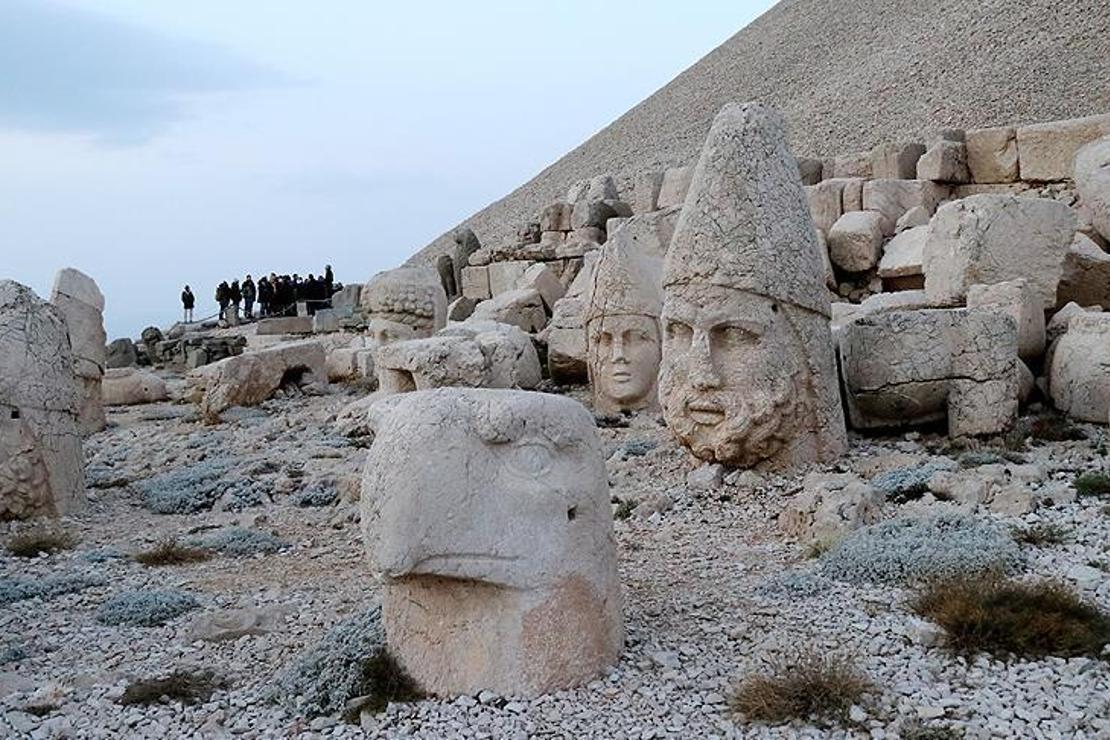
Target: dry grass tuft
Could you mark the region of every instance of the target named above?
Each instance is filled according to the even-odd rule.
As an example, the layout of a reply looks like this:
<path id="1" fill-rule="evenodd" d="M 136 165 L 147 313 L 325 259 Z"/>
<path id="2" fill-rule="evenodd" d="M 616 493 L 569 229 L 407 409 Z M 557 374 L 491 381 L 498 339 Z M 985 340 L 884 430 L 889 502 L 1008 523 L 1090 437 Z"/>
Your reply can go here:
<path id="1" fill-rule="evenodd" d="M 1052 523 L 1039 523 L 1023 527 L 1014 527 L 1011 532 L 1013 539 L 1020 544 L 1029 545 L 1039 547 L 1062 544 L 1067 542 L 1070 533 L 1068 529 L 1060 525 Z"/>
<path id="2" fill-rule="evenodd" d="M 137 680 L 128 685 L 118 703 L 124 705 L 146 705 L 158 703 L 165 699 L 189 705 L 207 702 L 215 691 L 226 687 L 225 682 L 210 671 L 201 671 L 177 670 L 168 676 L 160 678 Z"/>
<path id="3" fill-rule="evenodd" d="M 212 556 L 211 550 L 183 545 L 171 538 L 160 542 L 154 548 L 135 554 L 133 559 L 143 565 L 150 567 L 181 565 L 209 560 Z"/>
<path id="4" fill-rule="evenodd" d="M 391 702 L 402 703 L 415 702 L 425 697 L 424 692 L 387 649 L 383 649 L 364 663 L 359 699 L 349 704 L 344 713 L 343 719 L 350 723 L 358 723 L 362 712 L 378 713 L 384 711 Z"/>
<path id="5" fill-rule="evenodd" d="M 76 546 L 79 540 L 76 536 L 63 530 L 53 529 L 31 529 L 15 535 L 8 540 L 5 546 L 9 553 L 18 557 L 32 558 L 44 553 L 51 553 L 64 550 L 69 550 Z"/>
<path id="6" fill-rule="evenodd" d="M 939 581 L 924 586 L 910 605 L 918 614 L 946 630 L 949 647 L 962 654 L 986 652 L 1002 657 L 1016 656 L 1025 658 L 1099 656 L 1110 639 L 1110 616 L 1094 605 L 1085 602 L 1066 586 L 1050 582 L 1025 583 L 989 576 L 974 579 Z"/>
<path id="7" fill-rule="evenodd" d="M 872 682 L 847 659 L 809 650 L 794 658 L 775 665 L 769 675 L 751 676 L 742 681 L 733 694 L 730 704 L 734 711 L 748 720 L 778 723 L 814 717 L 828 720 L 843 721 L 852 705 L 857 703 L 872 687 Z"/>
<path id="8" fill-rule="evenodd" d="M 613 515 L 615 520 L 626 520 L 630 518 L 638 503 L 633 499 L 624 499 L 619 501 Z"/>

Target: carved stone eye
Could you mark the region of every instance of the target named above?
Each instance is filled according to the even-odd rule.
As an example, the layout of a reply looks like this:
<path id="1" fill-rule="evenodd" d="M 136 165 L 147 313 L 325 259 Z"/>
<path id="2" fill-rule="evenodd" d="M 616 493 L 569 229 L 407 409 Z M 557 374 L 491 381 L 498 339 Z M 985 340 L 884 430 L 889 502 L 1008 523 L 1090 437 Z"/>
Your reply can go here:
<path id="1" fill-rule="evenodd" d="M 553 466 L 553 452 L 543 444 L 532 442 L 517 445 L 508 456 L 506 463 L 506 470 L 517 477 L 533 480 L 539 479 L 549 474 Z"/>

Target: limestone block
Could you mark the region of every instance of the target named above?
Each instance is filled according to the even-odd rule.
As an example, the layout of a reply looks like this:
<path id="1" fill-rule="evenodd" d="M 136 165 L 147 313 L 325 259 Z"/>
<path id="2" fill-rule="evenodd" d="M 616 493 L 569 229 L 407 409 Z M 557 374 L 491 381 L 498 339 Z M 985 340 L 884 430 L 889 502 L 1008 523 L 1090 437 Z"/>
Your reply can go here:
<path id="1" fill-rule="evenodd" d="M 553 312 L 555 304 L 565 293 L 564 287 L 552 269 L 543 263 L 535 263 L 528 268 L 516 285 L 516 289 L 532 289 L 539 293 L 546 309 L 549 314 Z"/>
<path id="2" fill-rule="evenodd" d="M 254 406 L 268 399 L 282 386 L 307 386 L 327 383 L 326 355 L 322 345 L 315 341 L 302 341 L 277 345 L 270 348 L 225 359 L 194 370 L 187 377 L 193 398 L 204 415 L 212 417 L 233 406 Z"/>
<path id="3" fill-rule="evenodd" d="M 1009 183 L 1019 180 L 1019 165 L 1016 128 L 1006 126 L 966 131 L 966 141 L 967 161 L 972 183 Z"/>
<path id="4" fill-rule="evenodd" d="M 863 209 L 881 212 L 883 216 L 883 235 L 893 236 L 899 219 L 912 208 L 921 207 L 931 216 L 947 195 L 947 188 L 936 183 L 920 180 L 881 179 L 865 182 L 863 190 Z"/>
<path id="5" fill-rule="evenodd" d="M 1110 134 L 1110 113 L 1082 118 L 1063 120 L 1021 127 L 1017 131 L 1017 141 L 1020 163 L 1021 179 L 1028 181 L 1055 181 L 1069 179 L 1073 176 L 1076 153 L 1085 145 Z"/>
<path id="6" fill-rule="evenodd" d="M 585 311 L 597 261 L 597 251 L 584 258 L 582 267 L 569 286 L 563 298 L 557 301 L 547 331 L 548 352 L 547 357 L 549 375 L 555 382 L 564 384 L 585 382 L 588 376 L 586 360 L 587 348 L 585 329 Z"/>
<path id="7" fill-rule="evenodd" d="M 967 297 L 967 307 L 972 308 L 995 308 L 1004 311 L 1014 318 L 1018 332 L 1018 346 L 1019 356 L 1024 360 L 1032 360 L 1044 353 L 1046 342 L 1044 310 L 1038 297 L 1026 280 L 1018 279 L 989 285 L 973 285 L 969 287 Z"/>
<path id="8" fill-rule="evenodd" d="M 872 178 L 872 160 L 870 151 L 862 151 L 835 156 L 830 159 L 825 160 L 825 169 L 823 173 L 823 179 L 842 178 L 861 178 L 868 179 Z"/>
<path id="9" fill-rule="evenodd" d="M 804 186 L 815 185 L 823 179 L 823 173 L 824 163 L 822 159 L 808 158 L 798 158 L 799 175 Z"/>
<path id="10" fill-rule="evenodd" d="M 651 257 L 663 259 L 670 244 L 682 208 L 672 207 L 632 217 L 617 229 L 609 231 L 609 238 L 614 239 L 619 232 L 621 238 L 626 239 L 634 250 Z"/>
<path id="11" fill-rule="evenodd" d="M 841 194 L 842 208 L 843 213 L 864 210 L 863 201 L 863 188 L 866 181 L 861 178 L 843 178 L 843 184 L 844 186 Z"/>
<path id="12" fill-rule="evenodd" d="M 543 329 L 547 322 L 547 316 L 542 298 L 539 292 L 533 289 L 513 289 L 499 294 L 477 305 L 470 320 L 494 321 L 510 324 L 530 333 L 534 333 Z"/>
<path id="13" fill-rule="evenodd" d="M 826 238 L 824 232 L 820 230 L 816 230 L 818 251 L 825 277 L 826 286 L 831 290 L 836 290 L 837 282 L 831 259 L 829 255 L 829 251 Z"/>
<path id="14" fill-rule="evenodd" d="M 687 166 L 685 167 L 669 168 L 664 173 L 657 202 L 658 208 L 662 209 L 677 206 L 682 206 L 688 193 L 693 175 L 693 167 Z"/>
<path id="15" fill-rule="evenodd" d="M 470 321 L 450 326 L 431 338 L 402 341 L 378 349 L 375 357 L 379 396 L 445 387 L 464 387 L 534 389 L 542 378 L 538 356 L 530 338 L 515 326 L 487 321 Z"/>
<path id="16" fill-rule="evenodd" d="M 169 396 L 165 382 L 160 378 L 152 373 L 134 368 L 109 369 L 104 376 L 102 388 L 104 404 L 108 406 L 121 406 L 153 403 L 167 400 Z"/>
<path id="17" fill-rule="evenodd" d="M 59 308 L 41 300 L 28 287 L 4 279 L 0 284 L 0 518 L 7 519 L 70 514 L 84 505 L 84 458 L 78 414 L 82 408 L 83 390 L 76 375 L 66 322 Z"/>
<path id="18" fill-rule="evenodd" d="M 876 211 L 856 211 L 843 214 L 828 232 L 827 240 L 830 257 L 833 264 L 845 271 L 855 273 L 864 272 L 873 268 L 877 264 L 882 253 L 883 236 L 882 229 L 883 216 Z"/>
<path id="19" fill-rule="evenodd" d="M 1096 305 L 1110 311 L 1110 255 L 1102 250 L 1087 236 L 1077 232 L 1065 256 L 1062 275 L 1057 290 L 1057 305 L 1062 306 L 1070 302 L 1075 302 L 1082 306 Z"/>
<path id="20" fill-rule="evenodd" d="M 783 120 L 777 113 L 758 105 L 727 105 L 716 118 L 705 143 L 664 265 L 664 340 L 658 391 L 667 425 L 683 445 L 702 461 L 778 470 L 836 458 L 847 448 L 829 322 L 830 307 L 817 237 L 794 157 L 786 146 Z"/>
<path id="21" fill-rule="evenodd" d="M 1104 240 L 1110 240 L 1110 134 L 1082 147 L 1076 155 L 1074 162 L 1074 176 L 1076 189 L 1081 200 L 1086 218 Z M 1110 128 L 1110 117 L 1108 117 L 1108 128 Z"/>
<path id="22" fill-rule="evenodd" d="M 1055 407 L 1063 413 L 1080 420 L 1104 424 L 1110 419 L 1110 314 L 1085 312 L 1072 318 L 1065 333 L 1056 345 L 1050 368 L 1050 393 Z"/>
<path id="23" fill-rule="evenodd" d="M 896 234 L 921 226 L 927 226 L 931 218 L 931 214 L 922 206 L 916 206 L 906 211 L 898 220 L 895 229 Z"/>
<path id="24" fill-rule="evenodd" d="M 471 298 L 460 296 L 448 306 L 448 322 L 459 322 L 464 321 L 471 316 L 478 302 Z"/>
<path id="25" fill-rule="evenodd" d="M 803 491 L 790 500 L 779 518 L 779 523 L 785 534 L 804 544 L 816 544 L 831 545 L 852 531 L 879 521 L 884 497 L 881 493 L 853 474 L 834 474 L 810 473 L 804 478 Z"/>
<path id="26" fill-rule="evenodd" d="M 332 333 L 340 331 L 340 321 L 341 317 L 338 311 L 334 309 L 317 309 L 315 313 L 312 317 L 313 333 L 319 334 L 328 333 Z"/>
<path id="27" fill-rule="evenodd" d="M 363 285 L 356 282 L 356 284 L 347 285 L 333 293 L 331 300 L 333 309 L 345 315 L 352 315 L 357 311 L 360 304 L 360 297 Z"/>
<path id="28" fill-rule="evenodd" d="M 490 264 L 487 268 L 491 298 L 501 294 L 515 289 L 527 270 L 534 263 L 530 261 L 515 260 L 517 261 L 499 262 Z"/>
<path id="29" fill-rule="evenodd" d="M 114 340 L 108 344 L 107 348 L 105 369 L 131 367 L 137 365 L 138 361 L 138 354 L 134 342 L 129 338 L 122 338 Z"/>
<path id="30" fill-rule="evenodd" d="M 277 317 L 261 319 L 256 323 L 256 335 L 263 336 L 294 334 L 311 334 L 314 329 L 312 316 L 290 316 L 288 317 Z"/>
<path id="31" fill-rule="evenodd" d="M 544 208 L 540 216 L 540 226 L 542 232 L 567 232 L 572 230 L 571 221 L 574 206 L 565 202 L 555 202 Z"/>
<path id="32" fill-rule="evenodd" d="M 431 268 L 407 267 L 378 273 L 366 283 L 360 295 L 360 311 L 372 329 L 377 326 L 377 331 L 389 330 L 393 333 L 417 338 L 431 335 L 446 324 L 447 297 L 436 270 Z"/>
<path id="33" fill-rule="evenodd" d="M 1055 307 L 1057 286 L 1062 273 L 1065 254 L 1075 232 L 1077 218 L 1066 205 L 1051 200 L 1003 196 L 979 195 L 941 207 L 930 223 L 924 251 L 925 289 L 931 300 L 938 305 L 953 305 L 963 302 L 971 284 L 991 284 L 1026 277 L 1045 309 Z"/>
<path id="34" fill-rule="evenodd" d="M 488 266 L 473 266 L 464 268 L 461 272 L 461 288 L 463 296 L 478 301 L 486 300 L 491 297 Z"/>
<path id="35" fill-rule="evenodd" d="M 103 323 L 104 298 L 95 281 L 87 275 L 73 268 L 64 268 L 56 274 L 51 296 L 51 303 L 61 311 L 68 330 L 73 358 L 82 393 L 82 398 L 79 418 L 83 433 L 92 434 L 105 428 L 106 422 L 101 395 L 101 381 L 107 361 L 107 338 Z"/>
<path id="36" fill-rule="evenodd" d="M 587 683 L 618 660 L 624 637 L 609 493 L 601 445 L 590 413 L 576 401 L 556 395 L 503 390 L 453 388 L 402 394 L 372 406 L 376 436 L 365 463 L 361 501 L 363 527 L 372 568 L 381 575 L 384 624 L 390 651 L 426 691 L 440 696 L 475 695 L 486 689 L 502 696 L 534 696 Z M 427 450 L 437 450 L 436 465 L 427 464 Z"/>
<path id="37" fill-rule="evenodd" d="M 587 252 L 596 251 L 606 240 L 606 233 L 603 229 L 595 227 L 585 227 L 571 232 L 564 243 L 556 249 L 556 257 L 561 259 L 582 258 Z"/>
<path id="38" fill-rule="evenodd" d="M 996 434 L 1006 429 L 1017 416 L 1019 384 L 1017 328 L 1012 317 L 1000 311 L 981 309 L 926 310 L 879 312 L 857 317 L 840 331 L 840 356 L 845 395 L 852 425 L 857 429 L 892 428 L 935 422 L 947 417 L 950 436 Z"/>
<path id="39" fill-rule="evenodd" d="M 1088 311 L 1098 313 L 1103 310 L 1099 307 L 1085 308 L 1074 302 L 1070 302 L 1057 311 L 1047 323 L 1046 328 L 1046 340 L 1050 345 L 1066 333 L 1071 319 Z"/>
<path id="40" fill-rule="evenodd" d="M 935 181 L 953 184 L 969 183 L 970 179 L 967 161 L 967 146 L 962 142 L 943 140 L 932 145 L 917 162 L 916 179 Z"/>
<path id="41" fill-rule="evenodd" d="M 901 232 L 886 244 L 879 266 L 878 275 L 884 279 L 888 279 L 923 275 L 923 253 L 928 230 L 928 226 L 918 226 Z"/>
<path id="42" fill-rule="evenodd" d="M 632 207 L 634 214 L 646 214 L 658 209 L 659 198 L 662 188 L 664 176 L 662 172 L 653 171 L 641 173 L 635 177 Z"/>
<path id="43" fill-rule="evenodd" d="M 926 147 L 918 142 L 883 143 L 871 149 L 871 168 L 870 177 L 874 179 L 894 179 L 911 180 L 915 179 L 919 160 L 926 151 Z"/>

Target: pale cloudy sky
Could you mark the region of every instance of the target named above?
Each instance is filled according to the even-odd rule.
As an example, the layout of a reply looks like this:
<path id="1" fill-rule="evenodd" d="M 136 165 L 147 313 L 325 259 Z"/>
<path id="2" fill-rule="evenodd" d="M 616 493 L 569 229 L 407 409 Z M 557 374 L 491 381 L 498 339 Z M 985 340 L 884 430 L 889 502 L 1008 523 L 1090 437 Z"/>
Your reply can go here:
<path id="1" fill-rule="evenodd" d="M 0 0 L 0 277 L 15 278 L 47 297 L 55 269 L 72 264 L 95 277 L 106 295 L 109 337 L 137 334 L 145 324 L 169 325 L 178 315 L 180 285 L 190 283 L 199 299 L 198 314 L 214 313 L 212 294 L 218 280 L 271 271 L 308 274 L 331 262 L 340 281 L 361 281 L 396 264 L 471 213 L 510 191 L 654 91 L 771 6 L 770 0 L 625 0 L 381 2 L 366 0 Z"/>

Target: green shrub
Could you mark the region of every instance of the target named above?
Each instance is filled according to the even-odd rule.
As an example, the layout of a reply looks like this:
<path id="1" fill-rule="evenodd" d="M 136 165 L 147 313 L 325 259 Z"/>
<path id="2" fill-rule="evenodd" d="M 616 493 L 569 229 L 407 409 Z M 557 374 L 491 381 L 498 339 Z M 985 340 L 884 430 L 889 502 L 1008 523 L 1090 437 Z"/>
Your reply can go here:
<path id="1" fill-rule="evenodd" d="M 190 594 L 178 591 L 152 591 L 121 592 L 104 603 L 96 610 L 96 619 L 103 624 L 111 626 L 133 626 L 152 627 L 161 625 L 200 606 L 197 600 Z"/>
<path id="2" fill-rule="evenodd" d="M 1076 491 L 1079 496 L 1110 496 L 1110 474 L 1103 472 L 1088 472 L 1080 475 L 1075 479 L 1074 484 Z"/>
<path id="3" fill-rule="evenodd" d="M 189 545 L 235 557 L 241 557 L 259 554 L 271 554 L 290 547 L 289 543 L 269 533 L 236 527 L 219 530 L 207 536 L 190 541 Z"/>

